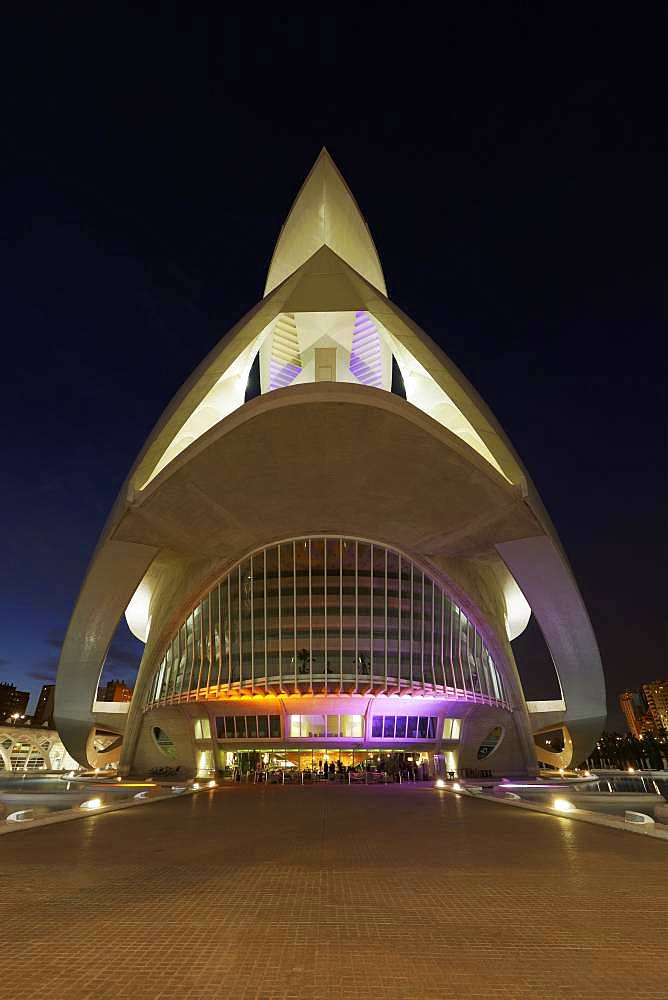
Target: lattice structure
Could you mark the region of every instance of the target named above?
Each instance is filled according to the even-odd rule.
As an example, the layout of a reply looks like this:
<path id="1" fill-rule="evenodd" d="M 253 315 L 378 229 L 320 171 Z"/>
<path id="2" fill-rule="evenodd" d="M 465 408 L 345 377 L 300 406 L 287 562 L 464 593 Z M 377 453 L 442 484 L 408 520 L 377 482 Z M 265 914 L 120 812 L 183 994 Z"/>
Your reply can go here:
<path id="1" fill-rule="evenodd" d="M 302 372 L 302 365 L 296 321 L 293 314 L 282 314 L 276 321 L 272 334 L 272 342 L 270 364 L 270 390 L 286 387 Z"/>
<path id="2" fill-rule="evenodd" d="M 381 347 L 379 332 L 374 322 L 366 311 L 356 311 L 352 341 L 349 367 L 351 372 L 359 382 L 365 385 L 382 388 L 382 370 Z"/>

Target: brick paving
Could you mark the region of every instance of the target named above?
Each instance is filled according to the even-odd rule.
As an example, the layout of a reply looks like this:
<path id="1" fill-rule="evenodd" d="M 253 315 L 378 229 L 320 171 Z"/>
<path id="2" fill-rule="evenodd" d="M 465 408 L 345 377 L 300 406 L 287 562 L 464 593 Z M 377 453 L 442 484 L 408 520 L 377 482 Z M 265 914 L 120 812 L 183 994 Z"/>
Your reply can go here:
<path id="1" fill-rule="evenodd" d="M 662 998 L 668 995 L 668 844 L 568 820 L 455 797 L 423 787 L 270 787 L 230 788 L 12 835 L 0 840 L 0 995 L 17 1000 L 105 1000 L 127 996 L 135 1000 L 214 1000 L 218 998 L 480 998 L 607 998 Z"/>

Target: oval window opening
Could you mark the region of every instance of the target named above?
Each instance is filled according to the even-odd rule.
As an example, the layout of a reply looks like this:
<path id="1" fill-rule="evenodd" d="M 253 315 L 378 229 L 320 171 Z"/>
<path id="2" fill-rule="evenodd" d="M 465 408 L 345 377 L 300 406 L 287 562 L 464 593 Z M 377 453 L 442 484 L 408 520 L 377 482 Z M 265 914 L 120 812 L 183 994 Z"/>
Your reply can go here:
<path id="1" fill-rule="evenodd" d="M 479 760 L 487 758 L 498 748 L 503 736 L 503 728 L 500 726 L 493 727 L 481 744 L 478 750 L 477 756 Z"/>
<path id="2" fill-rule="evenodd" d="M 152 731 L 154 740 L 158 748 L 163 755 L 170 759 L 176 759 L 176 751 L 174 743 L 171 737 L 162 729 L 154 726 Z"/>

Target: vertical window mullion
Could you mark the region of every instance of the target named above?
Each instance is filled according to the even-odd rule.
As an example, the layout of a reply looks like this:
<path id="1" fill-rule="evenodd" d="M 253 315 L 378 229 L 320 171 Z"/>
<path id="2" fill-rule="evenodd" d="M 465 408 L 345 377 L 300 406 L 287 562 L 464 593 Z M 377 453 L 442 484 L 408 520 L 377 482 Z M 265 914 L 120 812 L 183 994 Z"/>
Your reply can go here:
<path id="1" fill-rule="evenodd" d="M 211 608 L 213 590 L 208 595 L 208 666 L 206 688 L 206 696 L 208 700 L 209 694 L 212 670 L 213 668 L 213 661 L 215 649 L 215 631 Z"/>
<path id="2" fill-rule="evenodd" d="M 294 677 L 295 691 L 297 691 L 297 598 L 296 575 L 296 542 L 292 542 L 292 570 L 293 592 L 293 623 L 294 645 Z"/>
<path id="3" fill-rule="evenodd" d="M 267 586 L 266 549 L 263 549 L 263 582 L 264 590 L 263 597 L 264 619 L 264 658 L 265 694 L 268 693 L 268 660 L 267 643 L 268 639 L 267 616 L 267 602 L 268 598 L 267 591 Z"/>
<path id="4" fill-rule="evenodd" d="M 358 599 L 358 543 L 356 539 L 355 544 L 355 569 L 354 582 L 355 604 L 355 692 L 357 692 L 359 683 L 358 669 L 359 667 L 359 639 L 358 620 L 359 616 Z"/>
<path id="5" fill-rule="evenodd" d="M 481 635 L 476 628 L 475 633 L 475 650 L 474 657 L 478 672 L 482 673 L 487 694 L 488 701 L 491 701 L 493 697 L 490 687 L 490 680 L 487 666 L 484 662 L 483 654 L 484 644 Z"/>
<path id="6" fill-rule="evenodd" d="M 497 676 L 502 696 L 502 700 L 506 707 L 510 707 L 510 699 L 509 699 L 505 684 L 500 671 L 497 668 Z"/>
<path id="7" fill-rule="evenodd" d="M 187 699 L 190 700 L 190 695 L 194 689 L 196 671 L 198 667 L 196 654 L 197 646 L 195 627 L 195 608 L 192 614 L 192 633 L 191 656 L 191 666 L 187 694 Z M 201 631 L 202 604 L 200 604 L 200 629 Z M 199 666 L 201 667 L 201 661 Z"/>
<path id="8" fill-rule="evenodd" d="M 374 546 L 372 543 L 370 546 L 370 679 L 372 690 L 374 683 Z"/>
<path id="9" fill-rule="evenodd" d="M 397 659 L 398 681 L 399 689 L 401 689 L 402 681 L 402 599 L 403 595 L 402 586 L 402 558 L 400 552 L 398 555 L 398 655 Z"/>
<path id="10" fill-rule="evenodd" d="M 175 693 L 176 681 L 176 676 L 178 672 L 181 658 L 181 631 L 180 628 L 176 631 L 175 642 L 177 653 L 177 658 L 175 662 L 172 654 L 172 665 L 168 681 L 165 687 L 164 699 L 165 703 Z"/>
<path id="11" fill-rule="evenodd" d="M 421 570 L 421 578 L 422 582 L 421 589 L 421 647 L 420 660 L 422 680 L 422 690 L 425 691 L 424 660 L 424 655 L 425 637 L 424 633 L 425 627 L 425 591 L 424 572 Z"/>
<path id="12" fill-rule="evenodd" d="M 443 679 L 444 692 L 447 692 L 447 679 L 445 667 L 444 631 L 445 617 L 445 595 L 441 587 L 441 668 Z"/>
<path id="13" fill-rule="evenodd" d="M 279 686 L 279 691 L 283 694 L 282 669 L 282 616 L 281 575 L 281 547 L 280 543 L 277 547 L 277 576 L 278 598 L 278 664 Z"/>
<path id="14" fill-rule="evenodd" d="M 468 620 L 466 630 L 466 659 L 471 687 L 474 697 L 474 702 L 478 702 L 478 694 L 473 678 L 471 666 L 470 635 L 472 623 Z"/>
<path id="15" fill-rule="evenodd" d="M 191 648 L 189 642 L 189 625 L 188 627 L 189 616 L 187 616 L 185 623 L 184 644 L 185 642 L 184 653 L 184 666 L 180 681 L 179 694 L 179 700 L 185 692 L 186 696 L 189 689 L 189 672 L 191 669 Z"/>
<path id="16" fill-rule="evenodd" d="M 453 681 L 455 697 L 458 698 L 459 684 L 455 664 L 454 631 L 454 623 L 457 618 L 455 614 L 455 604 L 449 599 L 450 613 L 449 648 L 449 657 L 452 680 Z"/>
<path id="17" fill-rule="evenodd" d="M 200 643 L 200 650 L 197 679 L 196 692 L 196 699 L 199 699 L 199 691 L 201 687 L 204 658 L 205 645 L 204 642 L 204 610 L 206 598 L 202 600 L 200 607 L 200 621 L 199 625 Z"/>
<path id="18" fill-rule="evenodd" d="M 222 673 L 223 642 L 222 613 L 222 588 L 220 582 L 218 585 L 218 635 L 219 639 L 218 648 L 216 652 L 216 656 L 218 663 L 218 667 L 217 682 L 216 686 L 218 696 L 220 693 L 220 689 Z"/>
<path id="19" fill-rule="evenodd" d="M 226 581 L 228 614 L 227 616 L 228 638 L 228 681 L 227 690 L 229 695 L 231 690 L 232 680 L 232 622 L 231 599 L 231 583 L 229 574 Z"/>
<path id="20" fill-rule="evenodd" d="M 435 583 L 432 578 L 431 584 L 432 582 L 431 606 L 432 610 L 431 627 L 431 678 L 432 690 L 435 685 L 434 647 L 435 619 Z"/>
<path id="21" fill-rule="evenodd" d="M 409 646 L 410 656 L 410 679 L 411 691 L 414 687 L 413 666 L 413 653 L 414 607 L 414 568 L 411 560 L 411 572 L 410 576 L 411 582 L 410 589 L 411 593 L 410 606 L 410 642 Z"/>
<path id="22" fill-rule="evenodd" d="M 250 630 L 251 674 L 251 694 L 255 693 L 255 630 L 254 607 L 255 562 L 258 556 L 251 556 L 249 561 L 250 565 Z"/>
<path id="23" fill-rule="evenodd" d="M 385 558 L 384 589 L 384 608 L 385 654 L 384 658 L 385 674 L 385 691 L 387 694 L 388 682 L 388 553 L 385 547 L 384 554 Z"/>
<path id="24" fill-rule="evenodd" d="M 241 690 L 243 682 L 243 651 L 242 628 L 242 586 L 241 563 L 238 568 L 238 636 L 239 658 L 239 689 Z"/>
<path id="25" fill-rule="evenodd" d="M 340 537 L 339 542 L 339 611 L 340 633 L 340 648 L 339 652 L 340 658 L 340 689 L 343 690 L 343 541 Z"/>
<path id="26" fill-rule="evenodd" d="M 459 624 L 458 635 L 458 656 L 461 678 L 464 692 L 465 700 L 468 700 L 469 692 L 466 681 L 462 659 L 462 645 L 463 631 L 462 614 L 461 609 L 458 609 L 459 612 L 457 618 Z"/>
<path id="27" fill-rule="evenodd" d="M 311 540 L 309 537 L 307 549 L 308 571 L 308 610 L 309 632 L 309 663 L 310 691 L 313 692 L 313 656 L 312 633 L 312 547 Z"/>

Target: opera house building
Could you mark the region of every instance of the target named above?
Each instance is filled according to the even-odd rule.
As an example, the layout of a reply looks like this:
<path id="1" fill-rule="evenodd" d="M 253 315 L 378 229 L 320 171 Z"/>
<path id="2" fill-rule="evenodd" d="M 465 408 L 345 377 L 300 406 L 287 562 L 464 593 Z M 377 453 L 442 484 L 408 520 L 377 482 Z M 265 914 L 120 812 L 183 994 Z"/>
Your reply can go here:
<path id="1" fill-rule="evenodd" d="M 565 768 L 586 758 L 600 732 L 606 708 L 600 656 L 586 610 L 560 542 L 525 469 L 492 413 L 441 348 L 389 298 L 376 248 L 357 203 L 324 149 L 299 192 L 277 241 L 262 298 L 213 349 L 167 407 L 138 456 L 109 517 L 85 577 L 62 650 L 56 689 L 55 721 L 66 750 L 85 767 L 118 762 L 122 773 L 147 773 L 168 765 L 192 775 L 264 766 L 305 771 L 333 761 L 344 768 L 404 762 L 442 774 L 532 775 L 540 764 Z M 110 708 L 94 701 L 110 642 L 123 615 L 145 647 L 131 704 Z M 534 614 L 556 669 L 561 698 L 527 703 L 511 644 Z M 249 374 L 259 369 L 260 393 L 248 399 Z M 539 736 L 557 732 L 553 750 Z M 448 331 L 432 333 L 445 345 Z"/>

